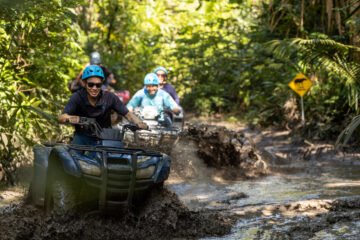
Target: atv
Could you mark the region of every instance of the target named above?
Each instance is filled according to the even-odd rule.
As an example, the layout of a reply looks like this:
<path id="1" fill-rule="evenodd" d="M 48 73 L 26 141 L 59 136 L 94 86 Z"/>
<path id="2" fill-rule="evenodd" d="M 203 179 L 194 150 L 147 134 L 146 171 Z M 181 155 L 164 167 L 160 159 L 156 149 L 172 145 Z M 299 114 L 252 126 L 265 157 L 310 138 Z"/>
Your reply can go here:
<path id="1" fill-rule="evenodd" d="M 135 132 L 139 130 L 134 124 L 126 124 L 120 129 L 102 129 L 94 119 L 81 117 L 79 125 L 91 132 L 97 140 L 97 145 L 93 146 L 56 143 L 34 146 L 34 173 L 30 192 L 33 203 L 38 206 L 45 207 L 46 212 L 65 212 L 83 206 L 87 203 L 95 203 L 98 208 L 105 211 L 133 206 L 134 200 L 139 199 L 153 187 L 162 186 L 169 175 L 171 160 L 169 156 L 163 153 L 156 151 L 145 150 L 138 148 L 130 148 L 124 147 L 123 139 L 126 132 Z"/>
<path id="2" fill-rule="evenodd" d="M 184 123 L 182 114 L 177 115 L 173 114 L 168 111 L 162 112 L 159 113 L 156 107 L 149 106 L 141 109 L 136 109 L 135 114 L 144 122 L 149 126 L 149 130 L 142 130 L 134 132 L 127 131 L 125 134 L 124 141 L 125 145 L 131 147 L 138 146 L 142 148 L 152 150 L 164 152 L 170 155 L 171 151 L 173 147 L 177 142 L 182 132 Z M 172 126 L 165 126 L 162 122 L 164 118 L 164 114 L 168 114 L 171 118 L 172 122 Z M 119 127 L 121 130 L 127 124 L 123 125 L 120 124 Z"/>

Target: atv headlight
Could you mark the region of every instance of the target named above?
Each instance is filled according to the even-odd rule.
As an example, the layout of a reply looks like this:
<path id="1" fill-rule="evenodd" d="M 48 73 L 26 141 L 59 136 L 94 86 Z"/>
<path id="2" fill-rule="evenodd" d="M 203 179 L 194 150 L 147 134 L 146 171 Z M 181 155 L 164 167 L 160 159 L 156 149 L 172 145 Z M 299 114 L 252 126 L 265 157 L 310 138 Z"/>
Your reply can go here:
<path id="1" fill-rule="evenodd" d="M 101 174 L 101 170 L 99 166 L 92 164 L 89 163 L 85 161 L 80 160 L 78 161 L 81 169 L 83 173 L 90 175 L 96 176 L 100 176 Z"/>
<path id="2" fill-rule="evenodd" d="M 151 156 L 138 155 L 137 158 L 137 163 L 140 164 L 147 161 L 151 159 Z"/>
<path id="3" fill-rule="evenodd" d="M 136 174 L 136 178 L 150 178 L 153 174 L 155 170 L 155 166 L 153 165 L 150 166 L 146 168 L 137 169 Z"/>

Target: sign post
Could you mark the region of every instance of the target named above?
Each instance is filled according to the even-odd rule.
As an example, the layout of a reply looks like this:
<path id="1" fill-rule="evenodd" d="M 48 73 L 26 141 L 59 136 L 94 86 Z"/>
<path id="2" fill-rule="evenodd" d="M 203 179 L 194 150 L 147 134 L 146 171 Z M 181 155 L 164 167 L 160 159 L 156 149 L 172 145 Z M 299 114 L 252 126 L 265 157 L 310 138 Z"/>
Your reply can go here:
<path id="1" fill-rule="evenodd" d="M 305 119 L 304 108 L 303 97 L 306 93 L 311 87 L 312 85 L 312 81 L 303 74 L 302 73 L 298 73 L 289 83 L 288 86 L 294 91 L 301 97 L 301 118 L 302 124 L 305 124 Z"/>

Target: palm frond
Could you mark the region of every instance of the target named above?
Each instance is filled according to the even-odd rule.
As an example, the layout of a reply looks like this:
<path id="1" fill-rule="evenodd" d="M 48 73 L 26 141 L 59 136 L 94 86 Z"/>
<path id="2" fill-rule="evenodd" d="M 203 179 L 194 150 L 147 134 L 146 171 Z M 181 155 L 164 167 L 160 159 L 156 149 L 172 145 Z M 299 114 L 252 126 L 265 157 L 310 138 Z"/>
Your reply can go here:
<path id="1" fill-rule="evenodd" d="M 38 107 L 31 106 L 27 106 L 26 108 L 32 111 L 41 117 L 42 117 L 49 121 L 53 123 L 57 123 L 57 117 L 43 110 Z"/>
<path id="2" fill-rule="evenodd" d="M 338 149 L 342 146 L 346 145 L 353 133 L 357 128 L 360 124 L 360 115 L 359 115 L 355 117 L 354 117 L 351 122 L 339 135 L 335 144 L 335 148 Z"/>
<path id="3" fill-rule="evenodd" d="M 352 61 L 350 55 L 354 52 L 360 52 L 360 48 L 355 46 L 347 45 L 343 44 L 331 39 L 309 39 L 293 38 L 295 39 L 279 40 L 274 40 L 267 43 L 267 47 L 274 55 L 280 59 L 287 59 L 291 62 L 295 59 L 312 67 L 312 69 L 323 69 L 329 72 L 336 72 L 340 76 L 344 77 L 346 81 L 345 83 L 351 85 L 356 83 L 360 77 L 360 65 L 358 62 Z"/>

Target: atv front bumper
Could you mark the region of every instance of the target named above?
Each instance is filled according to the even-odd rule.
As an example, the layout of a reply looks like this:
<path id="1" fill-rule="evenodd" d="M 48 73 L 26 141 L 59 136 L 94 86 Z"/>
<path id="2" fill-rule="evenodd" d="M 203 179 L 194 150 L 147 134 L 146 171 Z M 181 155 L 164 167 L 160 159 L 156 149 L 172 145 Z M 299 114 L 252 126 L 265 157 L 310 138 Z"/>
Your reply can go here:
<path id="1" fill-rule="evenodd" d="M 88 161 L 90 164 L 97 163 L 100 170 L 99 174 L 93 175 L 87 174 L 83 172 L 83 178 L 86 184 L 92 187 L 99 189 L 99 205 L 100 209 L 110 209 L 125 205 L 131 205 L 134 195 L 143 193 L 154 185 L 165 181 L 169 175 L 170 167 L 170 158 L 166 155 L 154 152 L 135 149 L 118 149 L 100 148 L 83 151 L 87 153 L 92 152 L 97 153 L 91 158 L 78 152 L 78 148 L 73 147 L 76 152 L 75 157 L 78 161 Z"/>

